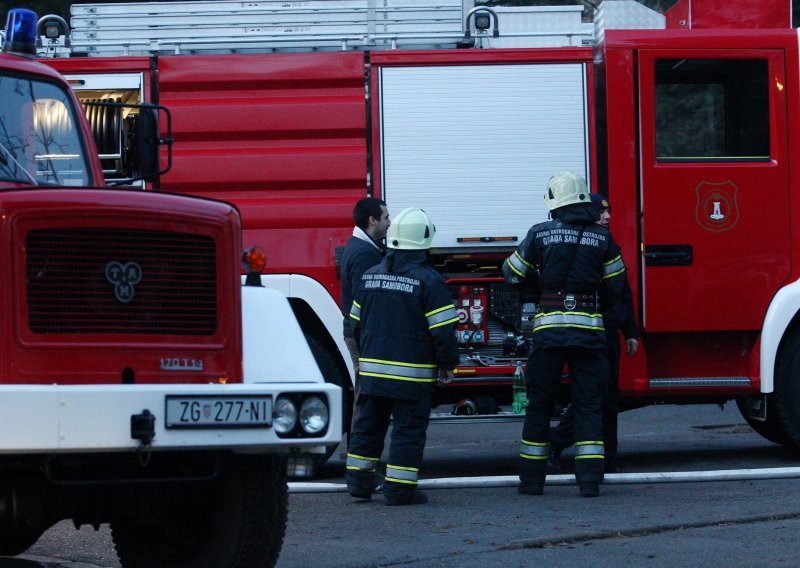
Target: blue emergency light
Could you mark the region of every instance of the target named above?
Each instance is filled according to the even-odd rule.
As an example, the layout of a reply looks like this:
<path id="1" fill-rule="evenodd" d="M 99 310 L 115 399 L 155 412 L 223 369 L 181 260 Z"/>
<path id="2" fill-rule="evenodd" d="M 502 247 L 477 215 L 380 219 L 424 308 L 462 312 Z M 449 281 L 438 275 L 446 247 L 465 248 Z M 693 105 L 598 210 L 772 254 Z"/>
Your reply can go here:
<path id="1" fill-rule="evenodd" d="M 35 44 L 36 40 L 37 16 L 34 12 L 28 9 L 20 8 L 16 8 L 9 11 L 8 15 L 4 41 L 2 49 L 3 52 L 33 58 L 36 54 L 36 48 Z"/>

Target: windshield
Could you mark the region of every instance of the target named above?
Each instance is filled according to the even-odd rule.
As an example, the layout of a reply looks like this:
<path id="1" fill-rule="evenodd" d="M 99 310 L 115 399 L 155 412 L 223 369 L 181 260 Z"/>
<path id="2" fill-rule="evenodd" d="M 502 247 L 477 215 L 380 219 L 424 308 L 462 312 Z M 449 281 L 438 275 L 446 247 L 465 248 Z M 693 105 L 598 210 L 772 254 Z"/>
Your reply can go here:
<path id="1" fill-rule="evenodd" d="M 37 184 L 52 184 L 74 186 L 89 186 L 90 171 L 83 147 L 72 101 L 66 92 L 56 84 L 21 76 L 0 74 L 0 167 L 0 181 L 10 181 Z"/>

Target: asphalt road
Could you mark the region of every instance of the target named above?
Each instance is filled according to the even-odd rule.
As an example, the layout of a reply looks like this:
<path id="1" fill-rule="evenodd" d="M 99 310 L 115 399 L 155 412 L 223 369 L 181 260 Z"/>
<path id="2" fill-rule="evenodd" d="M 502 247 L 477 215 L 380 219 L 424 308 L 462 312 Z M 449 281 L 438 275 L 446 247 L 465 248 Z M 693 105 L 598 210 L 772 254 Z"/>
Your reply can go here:
<path id="1" fill-rule="evenodd" d="M 370 503 L 356 502 L 344 493 L 291 494 L 289 524 L 278 567 L 457 566 L 618 566 L 625 563 L 641 566 L 800 566 L 800 478 L 735 481 L 615 484 L 609 479 L 598 499 L 581 498 L 575 485 L 547 485 L 544 496 L 521 496 L 511 487 L 430 490 L 427 506 L 385 508 L 379 495 Z M 628 473 L 800 467 L 800 456 L 760 438 L 745 424 L 732 403 L 721 410 L 717 406 L 652 407 L 621 414 L 619 466 Z M 521 423 L 465 425 L 431 425 L 422 477 L 514 476 Z M 87 568 L 119 566 L 107 528 L 75 530 L 69 523 L 59 523 L 20 559 L 0 561 L 0 565 Z M 321 481 L 341 483 L 345 461 L 339 451 L 321 473 Z M 568 474 L 572 460 L 564 460 Z"/>

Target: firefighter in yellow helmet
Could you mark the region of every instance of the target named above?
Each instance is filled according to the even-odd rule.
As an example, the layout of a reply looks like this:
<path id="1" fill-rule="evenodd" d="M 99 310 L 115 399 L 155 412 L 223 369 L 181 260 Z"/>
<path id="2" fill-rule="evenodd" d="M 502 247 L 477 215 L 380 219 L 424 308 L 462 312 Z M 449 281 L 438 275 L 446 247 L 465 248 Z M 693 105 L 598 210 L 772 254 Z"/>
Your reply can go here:
<path id="1" fill-rule="evenodd" d="M 387 506 L 427 503 L 427 496 L 417 490 L 417 478 L 423 455 L 435 383 L 449 381 L 459 360 L 455 328 L 458 319 L 454 305 L 441 275 L 427 263 L 428 251 L 435 234 L 435 227 L 426 213 L 420 209 L 410 208 L 399 213 L 389 227 L 387 235 L 388 254 L 379 265 L 366 271 L 355 294 L 350 314 L 351 325 L 360 348 L 359 373 L 361 389 L 358 399 L 359 412 L 351 433 L 346 466 L 346 480 L 349 493 L 358 499 L 370 499 L 374 490 L 376 473 L 390 419 L 393 425 L 383 490 Z"/>
<path id="2" fill-rule="evenodd" d="M 571 172 L 560 172 L 549 180 L 544 198 L 553 216 L 552 220 L 533 226 L 517 249 L 504 263 L 503 270 L 506 280 L 512 284 L 534 281 L 540 293 L 538 310 L 534 318 L 533 347 L 526 369 L 529 397 L 523 429 L 520 453 L 520 494 L 542 495 L 550 452 L 549 424 L 563 367 L 568 363 L 572 402 L 575 406 L 575 442 L 576 450 L 575 473 L 582 496 L 597 497 L 604 470 L 604 452 L 601 403 L 609 372 L 603 320 L 599 307 L 600 293 L 619 295 L 624 279 L 625 268 L 618 249 L 607 229 L 597 224 L 599 214 L 592 206 L 585 179 Z"/>

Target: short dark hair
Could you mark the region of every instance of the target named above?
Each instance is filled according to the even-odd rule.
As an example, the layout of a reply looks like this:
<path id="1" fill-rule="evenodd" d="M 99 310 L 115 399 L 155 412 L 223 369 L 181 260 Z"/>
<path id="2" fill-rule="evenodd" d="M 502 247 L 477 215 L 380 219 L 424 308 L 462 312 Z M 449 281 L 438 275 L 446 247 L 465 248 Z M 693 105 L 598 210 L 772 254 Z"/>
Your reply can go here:
<path id="1" fill-rule="evenodd" d="M 382 212 L 381 206 L 385 207 L 386 203 L 382 200 L 372 197 L 367 197 L 359 200 L 356 204 L 353 210 L 353 217 L 355 225 L 365 231 L 369 225 L 369 218 L 373 216 L 376 220 L 381 218 Z"/>

